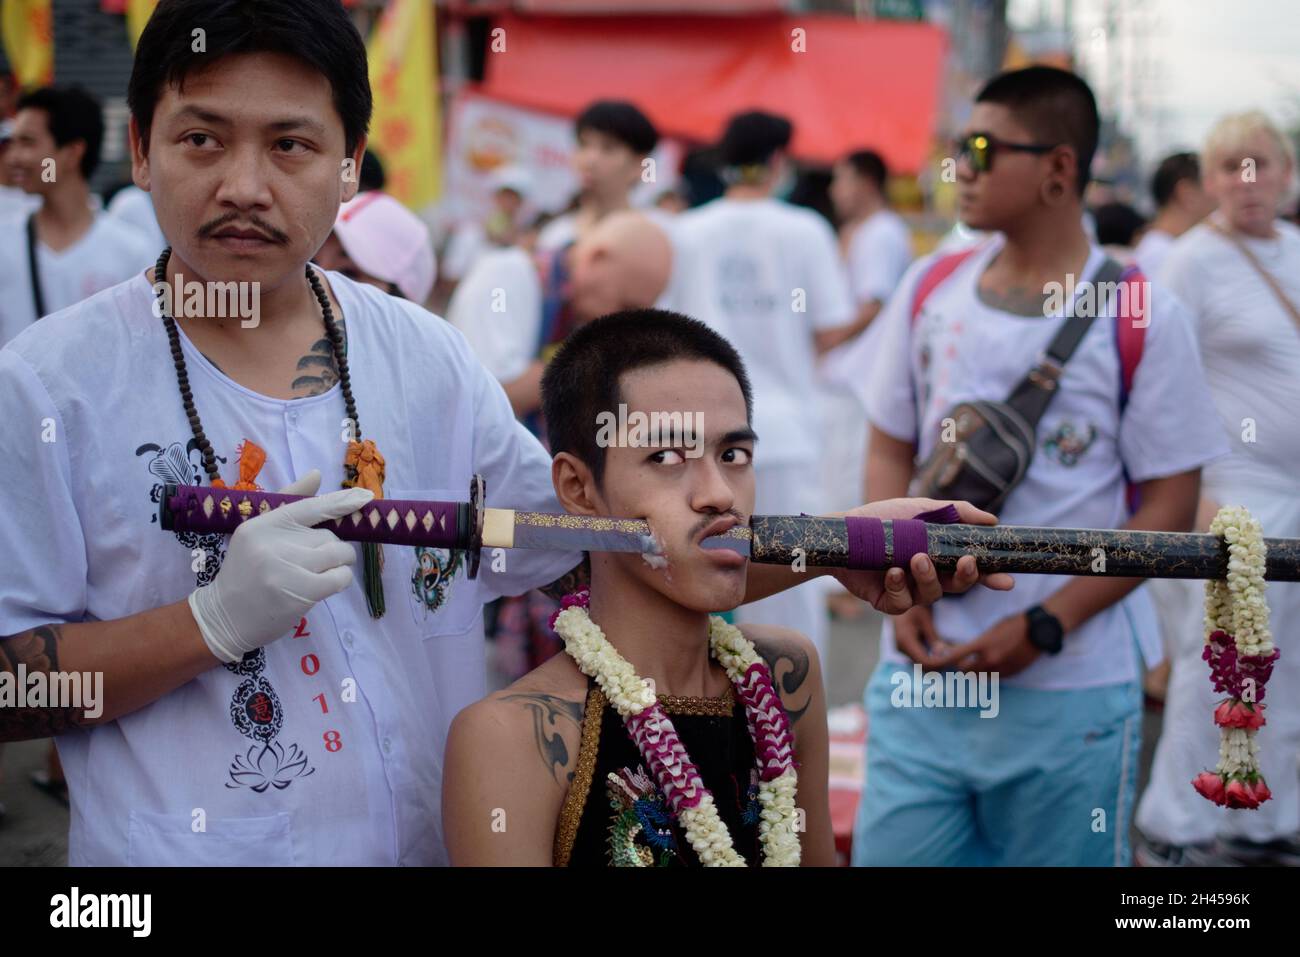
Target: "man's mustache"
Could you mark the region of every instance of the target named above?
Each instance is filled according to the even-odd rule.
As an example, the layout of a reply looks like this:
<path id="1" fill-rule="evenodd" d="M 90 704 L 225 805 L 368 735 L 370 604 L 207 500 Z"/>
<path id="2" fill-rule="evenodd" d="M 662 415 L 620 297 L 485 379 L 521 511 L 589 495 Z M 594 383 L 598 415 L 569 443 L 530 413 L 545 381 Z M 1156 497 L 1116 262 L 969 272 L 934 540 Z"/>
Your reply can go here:
<path id="1" fill-rule="evenodd" d="M 246 226 L 257 230 L 264 234 L 268 239 L 281 244 L 286 243 L 289 238 L 287 234 L 277 229 L 255 215 L 242 215 L 236 212 L 230 212 L 200 227 L 198 231 L 199 238 L 209 238 L 217 231 L 235 222 L 239 222 L 242 227 Z"/>

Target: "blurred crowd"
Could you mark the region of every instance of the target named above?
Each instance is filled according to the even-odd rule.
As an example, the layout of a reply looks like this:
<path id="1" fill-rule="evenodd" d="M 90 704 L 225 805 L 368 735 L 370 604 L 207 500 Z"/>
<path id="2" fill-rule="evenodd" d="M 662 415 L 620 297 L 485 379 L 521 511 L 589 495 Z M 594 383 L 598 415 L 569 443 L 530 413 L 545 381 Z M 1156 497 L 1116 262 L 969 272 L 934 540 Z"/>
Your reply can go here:
<path id="1" fill-rule="evenodd" d="M 1300 469 L 1300 434 L 1289 416 L 1300 404 L 1300 231 L 1296 227 L 1295 158 L 1290 138 L 1261 112 L 1242 112 L 1216 121 L 1199 151 L 1169 154 L 1151 170 L 1148 212 L 1120 202 L 1084 203 L 1096 121 L 1071 119 L 1087 86 L 1066 74 L 989 85 L 956 147 L 962 219 L 926 256 L 909 220 L 890 206 L 890 168 L 868 142 L 835 162 L 823 197 L 810 199 L 790 147 L 797 118 L 750 110 L 729 118 L 713 146 L 717 196 L 703 202 L 686 187 L 662 190 L 647 207 L 631 203 L 660 134 L 635 103 L 597 99 L 574 119 L 576 194 L 560 213 L 536 208 L 530 169 L 510 164 L 492 172 L 492 208 L 484 218 L 454 222 L 436 242 L 426 222 L 387 193 L 380 159 L 368 153 L 357 197 L 343 205 L 317 264 L 431 308 L 458 329 L 507 394 L 516 415 L 540 437 L 540 376 L 572 330 L 616 310 L 659 307 L 700 318 L 737 345 L 754 386 L 758 514 L 824 513 L 907 492 L 935 419 L 957 400 L 1000 398 L 1025 371 L 1022 343 L 1047 341 L 996 277 L 1013 268 L 1022 279 L 1073 261 L 1081 283 L 1109 258 L 1151 283 L 1155 318 L 1130 381 L 1100 326 L 1068 364 L 1055 412 L 1044 419 L 1029 477 L 1006 501 L 1000 518 L 1016 524 L 1121 525 L 1140 513 L 1116 497 L 1125 480 L 1144 487 L 1143 515 L 1170 528 L 1206 530 L 1218 504 L 1247 503 L 1270 536 L 1300 536 L 1294 477 Z M 876 677 L 867 690 L 872 746 L 857 849 L 862 863 L 927 862 L 890 847 L 947 842 L 926 860 L 953 864 L 983 860 L 961 832 L 919 812 L 1001 792 L 989 813 L 1099 801 L 1084 778 L 1114 792 L 1132 786 L 1134 711 L 1127 702 L 1103 718 L 1098 690 L 1129 688 L 1125 667 L 1141 668 L 1147 707 L 1164 709 L 1165 724 L 1149 786 L 1136 807 L 1141 864 L 1300 862 L 1300 671 L 1286 646 L 1300 613 L 1298 586 L 1276 586 L 1268 593 L 1283 653 L 1268 716 L 1274 800 L 1250 816 L 1232 816 L 1195 796 L 1187 782 L 1216 760 L 1211 694 L 1201 661 L 1200 583 L 1153 582 L 1125 595 L 1059 598 L 1052 582 L 954 600 L 951 614 L 923 612 L 885 630 L 886 657 L 894 665 L 993 634 L 1035 601 L 1065 632 L 1065 652 L 1005 670 L 1003 721 L 944 728 L 964 741 L 969 760 L 902 771 L 890 765 L 892 751 L 930 756 L 938 717 L 881 712 Z M 103 110 L 85 91 L 56 87 L 19 94 L 10 84 L 0 110 L 0 345 L 35 321 L 140 272 L 166 246 L 147 192 L 130 183 L 103 199 L 90 189 L 104 135 Z M 523 675 L 559 649 L 547 622 L 556 605 L 533 591 L 490 608 L 494 664 L 506 680 Z M 858 618 L 867 608 L 829 579 L 819 579 L 735 611 L 735 619 L 788 626 L 808 634 L 824 655 L 831 618 Z M 1064 711 L 1116 735 L 1116 749 L 1099 758 Z M 1055 724 L 1064 738 L 1045 732 L 1012 757 L 1002 753 L 1015 730 Z M 54 754 L 36 784 L 58 794 L 60 775 Z M 1045 88 L 1068 106 L 1043 120 Z M 1055 840 L 1047 824 L 1016 840 Z M 1063 142 L 1077 166 L 1052 166 Z M 940 262 L 951 264 L 952 278 L 929 281 Z M 1054 766 L 1043 748 L 1071 758 Z M 1107 859 L 1081 850 L 1080 862 Z"/>

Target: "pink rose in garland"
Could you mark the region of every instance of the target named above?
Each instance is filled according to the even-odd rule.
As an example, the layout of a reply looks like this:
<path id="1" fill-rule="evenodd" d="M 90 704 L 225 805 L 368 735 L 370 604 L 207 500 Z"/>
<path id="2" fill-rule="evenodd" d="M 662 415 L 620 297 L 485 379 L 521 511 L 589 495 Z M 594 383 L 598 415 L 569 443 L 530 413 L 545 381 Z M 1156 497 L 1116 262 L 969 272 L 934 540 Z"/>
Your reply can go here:
<path id="1" fill-rule="evenodd" d="M 1215 712 L 1215 723 L 1221 727 L 1249 729 L 1253 730 L 1261 727 L 1266 723 L 1263 712 L 1264 706 L 1260 704 L 1253 704 L 1234 699 L 1225 699 L 1218 707 Z"/>
<path id="2" fill-rule="evenodd" d="M 1270 612 L 1263 595 L 1266 586 L 1264 575 L 1266 554 L 1262 529 L 1243 507 L 1229 506 L 1221 509 L 1211 525 L 1211 532 L 1227 541 L 1229 556 L 1227 580 L 1206 582 L 1206 645 L 1202 656 L 1211 669 L 1210 681 L 1216 691 L 1230 695 L 1217 706 L 1213 717 L 1220 730 L 1220 760 L 1215 770 L 1203 772 L 1192 781 L 1195 790 L 1208 800 L 1232 808 L 1253 809 L 1272 797 L 1259 768 L 1257 732 L 1266 724 L 1263 701 L 1266 685 L 1280 652 L 1274 648 L 1268 625 Z"/>
<path id="3" fill-rule="evenodd" d="M 1225 790 L 1226 803 L 1229 808 L 1255 809 L 1260 803 L 1253 790 L 1247 782 L 1239 779 L 1233 779 L 1227 786 Z"/>
<path id="4" fill-rule="evenodd" d="M 1209 771 L 1200 773 L 1192 783 L 1198 793 L 1218 805 L 1226 804 L 1224 781 L 1219 774 Z"/>

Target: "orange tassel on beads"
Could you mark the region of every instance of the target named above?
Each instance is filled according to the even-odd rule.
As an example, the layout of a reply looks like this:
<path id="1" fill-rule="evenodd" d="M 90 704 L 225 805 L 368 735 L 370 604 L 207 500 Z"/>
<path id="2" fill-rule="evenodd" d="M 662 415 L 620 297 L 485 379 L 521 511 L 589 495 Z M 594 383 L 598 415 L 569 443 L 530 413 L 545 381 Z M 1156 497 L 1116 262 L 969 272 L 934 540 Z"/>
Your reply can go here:
<path id="1" fill-rule="evenodd" d="M 385 477 L 385 461 L 372 440 L 367 439 L 363 441 L 349 441 L 345 461 L 345 477 L 343 487 L 361 487 L 372 492 L 376 500 L 383 498 L 383 485 Z M 364 543 L 362 547 L 363 555 L 363 578 L 369 613 L 374 618 L 383 617 L 385 605 L 382 581 L 383 556 L 381 547 L 375 543 Z"/>
<path id="2" fill-rule="evenodd" d="M 254 482 L 266 460 L 266 452 L 249 439 L 245 439 L 237 448 L 239 468 L 239 479 L 234 486 L 234 490 L 243 491 L 260 491 L 262 487 Z M 227 488 L 226 483 L 218 477 L 212 481 L 212 487 Z"/>

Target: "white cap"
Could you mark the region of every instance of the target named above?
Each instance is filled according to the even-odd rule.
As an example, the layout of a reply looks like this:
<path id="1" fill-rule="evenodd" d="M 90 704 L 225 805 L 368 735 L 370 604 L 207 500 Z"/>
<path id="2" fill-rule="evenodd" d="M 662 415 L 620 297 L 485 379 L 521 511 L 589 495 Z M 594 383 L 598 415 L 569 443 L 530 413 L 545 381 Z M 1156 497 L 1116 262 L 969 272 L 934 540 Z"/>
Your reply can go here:
<path id="1" fill-rule="evenodd" d="M 381 280 L 395 284 L 407 299 L 422 305 L 429 296 L 436 278 L 436 266 L 431 237 L 425 223 L 395 198 L 379 191 L 367 191 L 340 206 L 334 231 L 348 255 L 361 270 Z"/>
<path id="2" fill-rule="evenodd" d="M 523 198 L 527 198 L 533 186 L 533 179 L 528 170 L 518 165 L 511 164 L 499 167 L 492 171 L 489 177 L 489 183 L 493 192 L 509 189 L 515 192 Z"/>

